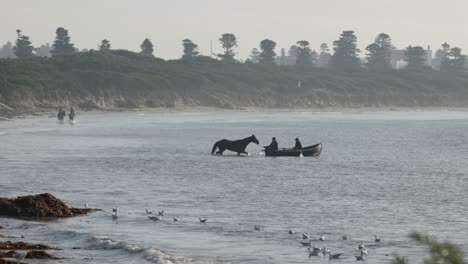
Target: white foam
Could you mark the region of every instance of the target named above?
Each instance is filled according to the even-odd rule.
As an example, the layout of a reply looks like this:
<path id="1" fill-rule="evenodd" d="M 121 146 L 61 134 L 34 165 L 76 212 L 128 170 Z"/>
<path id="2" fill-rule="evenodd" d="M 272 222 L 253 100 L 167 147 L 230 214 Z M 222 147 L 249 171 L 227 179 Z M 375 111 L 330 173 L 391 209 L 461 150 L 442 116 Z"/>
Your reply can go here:
<path id="1" fill-rule="evenodd" d="M 124 241 L 116 241 L 111 239 L 106 236 L 91 236 L 89 240 L 91 241 L 94 246 L 101 249 L 116 250 L 122 250 L 127 252 L 131 254 L 136 254 L 146 260 L 154 263 L 169 264 L 185 263 L 192 262 L 190 258 L 172 255 L 157 248 L 150 247 L 146 248 L 138 245 L 130 244 Z"/>

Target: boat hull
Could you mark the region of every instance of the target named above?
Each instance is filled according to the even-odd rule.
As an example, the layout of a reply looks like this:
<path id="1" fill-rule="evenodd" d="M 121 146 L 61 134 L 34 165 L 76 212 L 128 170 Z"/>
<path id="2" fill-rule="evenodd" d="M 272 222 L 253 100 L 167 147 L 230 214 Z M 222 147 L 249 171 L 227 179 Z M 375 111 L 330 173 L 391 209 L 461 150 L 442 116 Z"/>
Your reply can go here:
<path id="1" fill-rule="evenodd" d="M 281 149 L 273 151 L 269 150 L 265 150 L 265 156 L 274 157 L 297 157 L 301 156 L 301 155 L 305 157 L 309 156 L 316 157 L 320 156 L 322 149 L 322 145 L 321 143 L 305 147 L 300 150 L 292 149 L 293 148 L 287 149 Z"/>

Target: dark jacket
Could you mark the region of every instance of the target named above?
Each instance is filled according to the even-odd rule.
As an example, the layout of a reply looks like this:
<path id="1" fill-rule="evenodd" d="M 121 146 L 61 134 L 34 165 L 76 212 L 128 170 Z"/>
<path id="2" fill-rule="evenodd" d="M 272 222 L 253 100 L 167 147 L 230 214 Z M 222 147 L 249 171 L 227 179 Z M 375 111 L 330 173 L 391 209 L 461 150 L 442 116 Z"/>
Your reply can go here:
<path id="1" fill-rule="evenodd" d="M 264 147 L 270 150 L 278 150 L 278 145 L 277 141 L 272 141 L 270 145 L 268 146 L 266 146 Z"/>
<path id="2" fill-rule="evenodd" d="M 294 148 L 299 150 L 302 149 L 302 146 L 300 141 L 298 140 L 296 140 L 295 147 Z"/>

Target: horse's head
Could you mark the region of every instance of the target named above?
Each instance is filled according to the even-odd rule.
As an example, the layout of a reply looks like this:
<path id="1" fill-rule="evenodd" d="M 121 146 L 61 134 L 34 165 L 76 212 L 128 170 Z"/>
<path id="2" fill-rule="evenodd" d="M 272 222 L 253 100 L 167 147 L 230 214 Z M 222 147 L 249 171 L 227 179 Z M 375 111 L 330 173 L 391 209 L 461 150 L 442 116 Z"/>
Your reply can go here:
<path id="1" fill-rule="evenodd" d="M 252 142 L 256 143 L 258 146 L 259 142 L 258 139 L 254 136 L 256 135 L 252 135 L 251 138 L 252 138 Z"/>

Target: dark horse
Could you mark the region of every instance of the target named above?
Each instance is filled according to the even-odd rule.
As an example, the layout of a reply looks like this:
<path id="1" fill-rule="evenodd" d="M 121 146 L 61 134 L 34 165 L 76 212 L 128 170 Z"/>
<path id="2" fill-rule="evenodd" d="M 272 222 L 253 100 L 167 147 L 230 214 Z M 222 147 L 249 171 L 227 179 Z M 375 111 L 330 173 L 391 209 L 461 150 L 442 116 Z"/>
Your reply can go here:
<path id="1" fill-rule="evenodd" d="M 259 144 L 259 142 L 256 137 L 253 135 L 251 136 L 240 140 L 230 141 L 232 140 L 223 139 L 215 143 L 212 149 L 211 155 L 212 153 L 213 155 L 217 148 L 220 150 L 215 153 L 221 155 L 223 154 L 223 153 L 226 149 L 235 152 L 239 155 L 242 153 L 248 154 L 245 150 L 248 144 L 252 142 Z"/>

